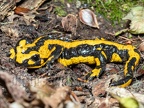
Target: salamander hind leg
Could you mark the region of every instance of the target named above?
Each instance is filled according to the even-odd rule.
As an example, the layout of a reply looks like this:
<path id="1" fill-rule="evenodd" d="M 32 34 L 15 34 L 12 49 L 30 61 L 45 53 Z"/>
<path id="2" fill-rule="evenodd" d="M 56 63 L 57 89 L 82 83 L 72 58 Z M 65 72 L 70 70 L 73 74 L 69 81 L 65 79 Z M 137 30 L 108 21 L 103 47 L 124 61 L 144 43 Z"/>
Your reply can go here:
<path id="1" fill-rule="evenodd" d="M 139 58 L 133 57 L 129 58 L 129 59 L 126 63 L 124 69 L 124 78 L 118 81 L 116 81 L 112 83 L 111 82 L 111 86 L 115 86 L 126 87 L 130 85 L 132 81 L 133 77 L 133 75 L 134 67 L 138 64 L 139 60 Z"/>
<path id="2" fill-rule="evenodd" d="M 132 81 L 133 76 L 126 76 L 126 77 L 118 81 L 113 82 L 109 85 L 114 86 L 126 87 L 130 85 Z"/>

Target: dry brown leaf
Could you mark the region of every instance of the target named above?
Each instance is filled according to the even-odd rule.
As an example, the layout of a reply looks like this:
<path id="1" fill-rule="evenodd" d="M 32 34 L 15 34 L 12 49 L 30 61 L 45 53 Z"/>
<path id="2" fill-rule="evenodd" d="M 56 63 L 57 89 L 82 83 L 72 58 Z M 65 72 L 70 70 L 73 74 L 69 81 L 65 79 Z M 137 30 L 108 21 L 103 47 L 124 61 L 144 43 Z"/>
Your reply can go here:
<path id="1" fill-rule="evenodd" d="M 107 64 L 106 65 L 106 71 L 113 73 L 117 73 L 119 71 L 115 65 L 111 63 Z"/>
<path id="2" fill-rule="evenodd" d="M 9 104 L 5 97 L 4 97 L 2 92 L 2 88 L 0 86 L 0 107 L 3 108 L 8 108 Z"/>
<path id="3" fill-rule="evenodd" d="M 95 97 L 95 99 L 93 103 L 95 106 L 91 107 L 94 108 L 96 107 L 97 108 L 119 108 L 117 104 L 119 102 L 117 100 L 112 98 L 109 96 L 108 96 L 105 98 Z"/>
<path id="4" fill-rule="evenodd" d="M 17 9 L 14 10 L 16 14 L 22 15 L 24 16 L 20 18 L 24 18 L 23 19 L 26 23 L 28 25 L 32 24 L 31 23 L 31 22 L 35 22 L 35 19 L 34 19 L 36 15 L 34 14 L 39 14 L 35 11 L 47 0 L 25 0 L 22 4 L 15 8 Z"/>
<path id="5" fill-rule="evenodd" d="M 15 26 L 11 25 L 3 25 L 5 26 L 1 26 L 0 29 L 0 30 L 6 34 L 7 36 L 14 37 L 19 37 L 19 32 L 17 28 Z"/>
<path id="6" fill-rule="evenodd" d="M 91 10 L 87 9 L 83 9 L 79 11 L 79 18 L 81 22 L 87 25 L 95 28 L 99 28 L 99 27 L 96 16 Z"/>
<path id="7" fill-rule="evenodd" d="M 144 75 L 144 72 L 143 65 L 139 66 L 139 67 L 136 74 L 135 73 L 135 77 L 138 77 Z M 138 82 L 139 84 L 139 81 Z"/>
<path id="8" fill-rule="evenodd" d="M 44 103 L 49 105 L 53 107 L 51 108 L 57 108 L 61 102 L 62 103 L 65 99 L 66 102 L 67 96 L 69 97 L 68 93 L 69 94 L 70 93 L 70 89 L 67 87 L 60 87 L 62 88 L 58 88 L 54 94 L 49 97 L 46 97 L 43 99 Z"/>
<path id="9" fill-rule="evenodd" d="M 25 0 L 20 6 L 20 7 L 25 8 L 31 10 L 36 10 L 47 0 Z"/>
<path id="10" fill-rule="evenodd" d="M 20 7 L 21 6 L 17 7 L 16 7 L 14 11 L 15 13 L 19 15 L 23 15 L 23 13 L 28 13 L 30 10 L 26 8 Z"/>
<path id="11" fill-rule="evenodd" d="M 101 82 L 101 80 L 95 84 L 92 89 L 92 92 L 93 96 L 97 97 L 98 96 L 104 96 L 106 92 L 105 84 L 105 80 L 102 80 Z"/>
<path id="12" fill-rule="evenodd" d="M 71 95 L 71 91 L 69 87 L 61 87 L 57 88 L 57 89 L 53 87 L 48 83 L 46 78 L 42 78 L 40 79 L 36 79 L 32 81 L 31 80 L 30 87 L 30 88 L 33 93 L 34 91 L 36 95 L 36 99 L 40 100 L 44 103 L 46 107 L 57 108 L 59 107 L 60 108 L 60 106 L 68 106 L 72 104 L 74 104 L 71 106 L 77 106 L 72 100 L 71 98 L 72 96 L 74 100 L 75 98 Z M 80 105 L 80 103 L 79 102 L 78 107 L 76 108 L 81 108 L 79 107 Z M 33 103 L 34 105 L 34 102 Z"/>
<path id="13" fill-rule="evenodd" d="M 70 32 L 72 32 L 72 34 L 76 35 L 77 23 L 77 17 L 76 16 L 72 14 L 68 14 L 67 16 L 62 19 L 61 24 L 62 22 L 62 27 L 63 27 L 65 31 Z"/>
<path id="14" fill-rule="evenodd" d="M 108 92 L 119 96 L 120 97 L 133 97 L 138 101 L 142 103 L 144 103 L 144 95 L 139 93 L 131 92 L 130 91 L 125 89 L 126 88 L 112 87 L 106 90 L 108 91 Z"/>
<path id="15" fill-rule="evenodd" d="M 106 90 L 108 89 L 112 79 L 116 77 L 116 75 L 110 75 L 110 77 L 105 79 L 105 78 L 100 79 L 95 83 L 93 85 L 92 89 L 92 93 L 95 97 L 100 96 L 105 96 Z"/>
<path id="16" fill-rule="evenodd" d="M 23 19 L 26 23 L 28 25 L 32 24 L 30 23 L 32 22 L 36 22 L 34 18 L 35 18 L 35 14 L 31 13 L 24 13 L 23 15 Z"/>
<path id="17" fill-rule="evenodd" d="M 36 92 L 37 93 L 37 97 L 38 99 L 42 99 L 44 97 L 48 97 L 55 92 L 55 89 L 51 87 L 51 85 L 47 82 L 46 78 L 42 78 L 40 79 L 41 78 L 33 80 L 30 82 L 30 88 L 32 92 Z"/>
<path id="18" fill-rule="evenodd" d="M 144 42 L 142 42 L 139 46 L 138 48 L 140 51 L 144 51 Z"/>
<path id="19" fill-rule="evenodd" d="M 9 11 L 13 10 L 13 9 L 16 5 L 16 1 L 14 0 L 0 0 L 0 21 L 3 20 L 8 13 Z"/>
<path id="20" fill-rule="evenodd" d="M 20 99 L 26 98 L 27 95 L 26 94 L 25 90 L 23 88 L 22 84 L 19 83 L 16 79 L 17 78 L 15 78 L 11 75 L 5 72 L 1 71 L 0 72 L 0 80 L 4 81 L 5 83 L 6 88 L 7 86 L 8 91 L 11 95 L 14 100 L 17 101 L 22 100 Z"/>

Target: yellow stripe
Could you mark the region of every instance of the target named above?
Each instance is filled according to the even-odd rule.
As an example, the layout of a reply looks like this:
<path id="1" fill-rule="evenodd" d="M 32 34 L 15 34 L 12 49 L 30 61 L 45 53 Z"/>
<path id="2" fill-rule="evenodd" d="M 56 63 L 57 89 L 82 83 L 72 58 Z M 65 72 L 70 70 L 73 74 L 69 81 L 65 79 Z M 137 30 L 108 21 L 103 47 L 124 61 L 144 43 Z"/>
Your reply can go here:
<path id="1" fill-rule="evenodd" d="M 81 56 L 77 57 L 73 57 L 69 59 L 63 59 L 59 58 L 58 61 L 60 63 L 64 65 L 64 66 L 68 66 L 74 64 L 82 63 L 95 64 L 96 63 L 95 60 L 94 56 L 88 56 L 86 57 Z"/>

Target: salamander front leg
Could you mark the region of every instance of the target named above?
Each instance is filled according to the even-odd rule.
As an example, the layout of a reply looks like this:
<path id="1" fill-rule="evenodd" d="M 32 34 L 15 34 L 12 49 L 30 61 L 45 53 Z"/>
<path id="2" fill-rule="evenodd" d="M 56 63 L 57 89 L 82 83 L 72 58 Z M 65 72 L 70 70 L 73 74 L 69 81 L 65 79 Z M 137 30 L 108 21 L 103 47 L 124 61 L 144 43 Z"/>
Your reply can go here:
<path id="1" fill-rule="evenodd" d="M 96 68 L 91 71 L 93 72 L 89 72 L 86 76 L 87 81 L 88 80 L 92 80 L 97 77 L 99 78 L 104 72 L 105 68 L 105 66 L 101 67 L 96 67 Z"/>
<path id="2" fill-rule="evenodd" d="M 58 45 L 49 45 L 49 51 L 47 55 L 49 55 L 47 57 L 43 58 L 43 62 L 44 60 L 43 64 L 40 65 L 40 67 L 44 66 L 44 65 L 48 66 L 46 67 L 49 68 L 51 63 L 58 59 L 58 58 L 61 54 L 63 50 L 63 47 Z"/>
<path id="3" fill-rule="evenodd" d="M 115 86 L 126 87 L 130 85 L 132 81 L 133 77 L 133 72 L 134 68 L 137 64 L 138 61 L 137 61 L 135 57 L 133 57 L 129 59 L 126 63 L 124 69 L 124 73 L 125 77 L 122 79 L 118 81 L 112 83 L 111 86 Z"/>
<path id="4" fill-rule="evenodd" d="M 88 80 L 94 79 L 95 77 L 99 77 L 104 73 L 106 66 L 106 59 L 103 53 L 99 54 L 99 57 L 97 58 L 95 58 L 96 66 L 96 68 L 92 70 L 92 72 L 87 75 L 89 76 Z"/>
<path id="5" fill-rule="evenodd" d="M 94 69 L 93 69 L 91 74 L 90 77 L 99 77 L 104 73 L 105 67 L 106 66 L 101 66 L 103 67 L 97 67 Z"/>

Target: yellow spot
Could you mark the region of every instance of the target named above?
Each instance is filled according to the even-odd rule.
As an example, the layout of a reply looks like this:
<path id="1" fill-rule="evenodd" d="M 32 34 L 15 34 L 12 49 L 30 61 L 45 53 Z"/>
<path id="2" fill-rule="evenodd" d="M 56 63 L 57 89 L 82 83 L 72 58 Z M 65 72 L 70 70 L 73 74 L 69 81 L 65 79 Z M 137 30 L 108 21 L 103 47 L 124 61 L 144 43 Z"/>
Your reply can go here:
<path id="1" fill-rule="evenodd" d="M 118 54 L 117 53 L 113 53 L 112 55 L 111 62 L 122 62 L 122 60 Z"/>
<path id="2" fill-rule="evenodd" d="M 132 66 L 131 69 L 134 70 L 134 66 Z"/>
<path id="3" fill-rule="evenodd" d="M 107 59 L 107 56 L 106 55 L 103 51 L 101 52 L 103 56 Z"/>
<path id="4" fill-rule="evenodd" d="M 99 59 L 100 58 L 95 58 L 96 64 L 96 66 L 100 66 L 101 64 L 101 63 Z"/>
<path id="5" fill-rule="evenodd" d="M 29 60 L 28 63 L 30 65 L 32 65 L 36 63 L 32 60 Z"/>
<path id="6" fill-rule="evenodd" d="M 98 48 L 95 50 L 102 50 L 102 48 Z"/>

